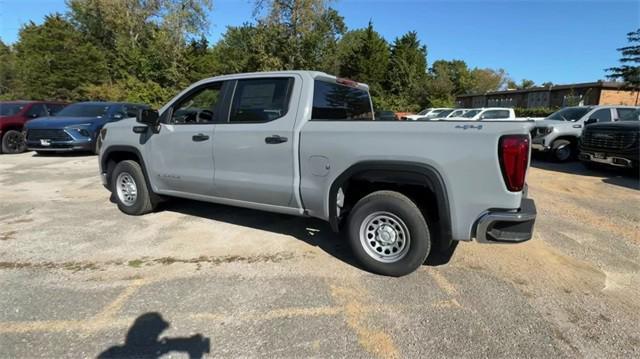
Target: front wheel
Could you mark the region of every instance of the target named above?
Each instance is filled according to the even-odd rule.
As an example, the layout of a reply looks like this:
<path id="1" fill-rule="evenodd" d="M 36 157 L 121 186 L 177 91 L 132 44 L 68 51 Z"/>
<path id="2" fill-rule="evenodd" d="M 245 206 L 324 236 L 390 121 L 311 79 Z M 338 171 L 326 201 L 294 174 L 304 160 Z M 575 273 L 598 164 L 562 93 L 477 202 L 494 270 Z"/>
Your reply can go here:
<path id="1" fill-rule="evenodd" d="M 130 160 L 125 160 L 117 164 L 112 173 L 111 182 L 112 193 L 116 200 L 119 209 L 126 214 L 135 215 L 142 215 L 153 211 L 154 207 L 148 187 L 141 167 L 137 162 Z"/>
<path id="2" fill-rule="evenodd" d="M 565 162 L 574 157 L 574 153 L 573 146 L 571 142 L 567 140 L 555 140 L 552 145 L 552 151 L 553 159 L 559 162 Z"/>
<path id="3" fill-rule="evenodd" d="M 378 191 L 365 196 L 355 205 L 348 218 L 348 233 L 349 241 L 355 256 L 366 269 L 379 274 L 393 276 L 402 276 L 413 272 L 424 263 L 431 249 L 431 240 L 428 225 L 421 211 L 412 200 L 400 193 L 391 191 Z"/>
<path id="4" fill-rule="evenodd" d="M 3 135 L 1 143 L 1 147 L 2 153 L 9 154 L 15 154 L 24 152 L 26 148 L 26 144 L 25 143 L 24 138 L 21 132 L 14 130 L 9 130 Z"/>

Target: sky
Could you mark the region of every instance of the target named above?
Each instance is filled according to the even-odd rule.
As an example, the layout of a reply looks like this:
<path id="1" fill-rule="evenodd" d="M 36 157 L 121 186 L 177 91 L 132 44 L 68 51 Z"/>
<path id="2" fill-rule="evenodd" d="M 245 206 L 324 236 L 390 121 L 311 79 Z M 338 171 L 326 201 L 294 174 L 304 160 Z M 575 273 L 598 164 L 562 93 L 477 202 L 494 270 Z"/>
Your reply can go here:
<path id="1" fill-rule="evenodd" d="M 471 1 L 415 0 L 336 0 L 330 4 L 344 17 L 348 29 L 363 28 L 371 19 L 375 29 L 390 42 L 408 31 L 416 31 L 420 39 L 427 47 L 427 61 L 461 59 L 471 67 L 504 68 L 516 82 L 524 78 L 533 80 L 538 84 L 549 81 L 559 84 L 595 81 L 606 77 L 604 69 L 618 64 L 619 54 L 615 49 L 626 45 L 626 34 L 640 27 L 640 0 L 588 0 L 584 1 L 568 0 L 475 0 Z M 64 0 L 0 0 L 0 39 L 6 43 L 16 42 L 21 25 L 29 21 L 41 23 L 46 14 L 66 11 Z M 209 18 L 211 24 L 207 38 L 212 42 L 217 41 L 228 27 L 253 21 L 253 0 L 213 0 L 214 6 Z"/>

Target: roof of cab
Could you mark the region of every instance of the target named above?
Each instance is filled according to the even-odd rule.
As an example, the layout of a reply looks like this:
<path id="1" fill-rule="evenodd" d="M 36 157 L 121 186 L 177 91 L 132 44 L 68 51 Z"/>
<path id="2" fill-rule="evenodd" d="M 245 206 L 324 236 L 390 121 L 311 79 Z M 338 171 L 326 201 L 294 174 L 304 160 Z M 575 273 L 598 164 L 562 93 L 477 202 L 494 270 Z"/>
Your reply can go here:
<path id="1" fill-rule="evenodd" d="M 209 82 L 215 80 L 229 80 L 234 79 L 249 78 L 257 76 L 262 77 L 267 77 L 270 75 L 298 75 L 302 77 L 310 77 L 313 79 L 322 79 L 322 80 L 334 82 L 338 80 L 338 76 L 331 75 L 323 72 L 304 70 L 286 70 L 284 71 L 254 72 L 247 73 L 227 74 L 201 80 L 200 82 Z M 354 81 L 357 87 L 366 91 L 370 90 L 367 84 Z"/>

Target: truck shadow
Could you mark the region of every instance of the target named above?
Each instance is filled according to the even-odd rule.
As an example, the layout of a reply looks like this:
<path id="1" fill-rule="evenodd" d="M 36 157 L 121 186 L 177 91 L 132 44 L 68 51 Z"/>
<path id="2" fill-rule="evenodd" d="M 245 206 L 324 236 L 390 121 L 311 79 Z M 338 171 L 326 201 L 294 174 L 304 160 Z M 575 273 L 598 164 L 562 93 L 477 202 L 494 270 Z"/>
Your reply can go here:
<path id="1" fill-rule="evenodd" d="M 126 335 L 124 344 L 110 347 L 96 357 L 100 359 L 113 358 L 158 358 L 170 353 L 186 353 L 190 359 L 201 358 L 206 354 L 210 353 L 210 339 L 199 334 L 188 337 L 173 338 L 159 337 L 171 325 L 158 313 L 154 312 L 150 312 L 141 315 L 137 318 L 129 329 Z"/>
<path id="2" fill-rule="evenodd" d="M 340 260 L 345 263 L 365 271 L 353 255 L 347 240 L 341 234 L 333 232 L 328 223 L 319 219 L 286 215 L 230 206 L 220 205 L 185 199 L 172 199 L 167 202 L 163 203 L 159 209 L 208 219 L 245 227 L 291 236 L 310 245 L 321 249 L 328 254 Z M 425 265 L 437 266 L 448 263 L 455 251 L 455 243 L 449 251 L 439 252 L 434 251 L 427 259 Z"/>
<path id="3" fill-rule="evenodd" d="M 586 168 L 581 162 L 576 161 L 561 163 L 553 162 L 538 158 L 532 158 L 531 166 L 537 168 L 550 171 L 555 171 L 570 174 L 593 177 L 599 177 L 605 183 L 631 189 L 640 190 L 640 181 L 638 171 L 627 169 L 611 167 L 597 166 L 593 168 Z"/>

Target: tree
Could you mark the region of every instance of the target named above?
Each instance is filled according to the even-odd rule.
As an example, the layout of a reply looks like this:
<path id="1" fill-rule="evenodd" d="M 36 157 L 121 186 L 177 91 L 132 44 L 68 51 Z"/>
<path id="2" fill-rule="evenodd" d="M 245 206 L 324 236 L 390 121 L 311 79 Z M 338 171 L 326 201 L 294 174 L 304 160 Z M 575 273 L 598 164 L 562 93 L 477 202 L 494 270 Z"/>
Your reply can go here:
<path id="1" fill-rule="evenodd" d="M 278 59 L 274 61 L 269 60 L 264 62 L 280 63 L 283 69 L 295 69 L 326 70 L 333 73 L 336 68 L 335 55 L 338 37 L 346 31 L 343 17 L 339 15 L 337 11 L 329 7 L 326 0 L 256 0 L 255 14 L 264 14 L 258 21 L 259 34 L 265 36 L 264 40 L 279 46 L 268 54 Z"/>
<path id="2" fill-rule="evenodd" d="M 14 85 L 15 87 L 15 51 L 11 47 L 6 45 L 1 39 L 0 42 L 0 99 L 7 99 L 11 98 L 15 90 Z"/>
<path id="3" fill-rule="evenodd" d="M 43 25 L 37 25 L 31 22 L 20 29 L 19 40 L 15 46 L 16 52 L 16 67 L 19 84 L 19 92 L 24 98 L 39 99 L 60 99 L 73 100 L 81 97 L 80 91 L 82 86 L 86 84 L 96 84 L 105 80 L 106 64 L 102 52 L 92 44 L 85 41 L 81 33 L 69 22 L 59 14 L 46 16 Z"/>
<path id="4" fill-rule="evenodd" d="M 621 65 L 617 67 L 613 67 L 606 70 L 611 73 L 608 78 L 616 80 L 621 80 L 629 86 L 635 89 L 640 89 L 640 63 L 640 28 L 627 34 L 627 39 L 629 43 L 629 46 L 623 47 L 617 49 L 621 55 L 620 61 Z"/>
<path id="5" fill-rule="evenodd" d="M 484 93 L 492 91 L 497 91 L 509 82 L 509 77 L 504 69 L 499 69 L 495 70 L 486 68 L 487 69 L 474 68 L 471 72 L 472 80 L 472 85 L 468 92 L 473 93 Z"/>
<path id="6" fill-rule="evenodd" d="M 372 96 L 381 96 L 383 92 L 383 86 L 387 72 L 389 63 L 389 47 L 387 42 L 379 33 L 374 30 L 372 22 L 369 23 L 366 29 L 359 29 L 347 32 L 339 41 L 337 49 L 337 54 L 339 66 L 338 73 L 340 76 L 347 77 L 360 82 L 367 83 L 370 87 Z"/>
<path id="7" fill-rule="evenodd" d="M 426 92 L 425 88 L 427 80 L 427 51 L 426 46 L 421 45 L 416 32 L 409 32 L 398 38 L 396 38 L 391 47 L 390 61 L 387 79 L 388 90 L 390 94 L 403 98 L 414 107 L 419 107 L 418 104 L 425 102 Z"/>
<path id="8" fill-rule="evenodd" d="M 506 85 L 508 89 L 516 89 L 520 90 L 535 87 L 535 82 L 532 80 L 524 79 L 523 78 L 519 84 L 517 83 L 513 80 L 509 79 L 508 81 L 507 79 Z"/>
<path id="9" fill-rule="evenodd" d="M 429 72 L 434 77 L 446 78 L 451 82 L 452 86 L 451 93 L 454 95 L 466 94 L 473 85 L 473 79 L 470 70 L 465 62 L 461 60 L 453 60 L 449 61 L 443 60 L 438 60 L 433 63 Z"/>
<path id="10" fill-rule="evenodd" d="M 554 83 L 549 81 L 545 82 L 544 81 L 541 85 L 542 87 L 546 87 L 548 88 L 554 86 Z"/>

